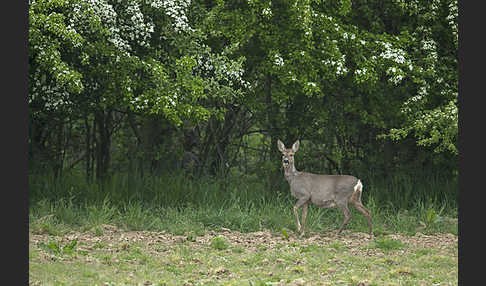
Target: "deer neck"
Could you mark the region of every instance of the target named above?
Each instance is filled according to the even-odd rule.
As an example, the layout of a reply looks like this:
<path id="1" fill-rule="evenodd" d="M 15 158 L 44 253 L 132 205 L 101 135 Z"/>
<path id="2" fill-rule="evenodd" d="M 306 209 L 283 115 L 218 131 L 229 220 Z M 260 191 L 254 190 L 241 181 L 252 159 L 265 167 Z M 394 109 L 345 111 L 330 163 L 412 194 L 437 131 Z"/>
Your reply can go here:
<path id="1" fill-rule="evenodd" d="M 284 167 L 284 175 L 286 179 L 290 182 L 297 174 L 298 172 L 295 167 L 294 164 L 289 164 L 288 166 Z"/>

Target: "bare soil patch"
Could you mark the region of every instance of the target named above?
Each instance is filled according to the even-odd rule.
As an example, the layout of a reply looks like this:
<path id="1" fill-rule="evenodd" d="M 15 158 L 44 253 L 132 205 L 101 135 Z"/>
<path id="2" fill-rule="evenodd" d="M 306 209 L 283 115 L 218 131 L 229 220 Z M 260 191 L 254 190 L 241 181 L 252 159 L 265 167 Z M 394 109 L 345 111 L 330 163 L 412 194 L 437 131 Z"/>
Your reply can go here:
<path id="1" fill-rule="evenodd" d="M 61 237 L 55 237 L 44 234 L 38 234 L 30 233 L 29 238 L 30 247 L 36 247 L 39 242 L 45 242 L 49 239 L 55 239 L 58 244 L 64 245 L 74 240 L 78 240 L 78 250 L 90 251 L 97 245 L 101 245 L 105 251 L 116 251 L 135 243 L 143 245 L 150 249 L 162 245 L 170 247 L 186 242 L 190 243 L 193 247 L 208 246 L 215 237 L 222 236 L 234 247 L 240 247 L 246 251 L 252 251 L 260 247 L 273 248 L 283 243 L 292 246 L 292 242 L 298 242 L 300 247 L 310 245 L 328 246 L 332 244 L 338 243 L 354 254 L 361 255 L 384 255 L 381 249 L 368 248 L 372 240 L 367 233 L 344 231 L 339 237 L 335 232 L 317 233 L 309 233 L 303 238 L 294 233 L 290 232 L 287 240 L 281 233 L 274 233 L 267 230 L 255 232 L 245 233 L 224 229 L 219 232 L 210 231 L 200 237 L 187 233 L 183 235 L 174 235 L 166 232 L 144 231 L 123 231 L 114 226 L 108 225 L 103 225 L 103 235 L 96 235 L 93 231 L 81 232 L 71 232 Z M 401 241 L 407 245 L 406 249 L 414 250 L 423 248 L 432 249 L 444 254 L 458 244 L 458 237 L 449 233 L 424 234 L 420 232 L 413 236 L 398 234 L 391 234 L 383 236 Z"/>

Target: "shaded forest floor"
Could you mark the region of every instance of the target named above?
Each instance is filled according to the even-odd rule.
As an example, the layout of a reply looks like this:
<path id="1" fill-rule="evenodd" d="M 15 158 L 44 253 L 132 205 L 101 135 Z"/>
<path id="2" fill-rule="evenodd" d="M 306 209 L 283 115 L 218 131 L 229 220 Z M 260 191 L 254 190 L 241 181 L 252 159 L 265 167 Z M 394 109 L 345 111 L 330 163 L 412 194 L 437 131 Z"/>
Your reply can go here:
<path id="1" fill-rule="evenodd" d="M 415 235 L 395 234 L 378 235 L 371 239 L 367 233 L 346 230 L 338 237 L 335 230 L 317 233 L 311 232 L 302 238 L 292 231 L 278 233 L 267 230 L 244 233 L 223 228 L 219 231 L 189 232 L 179 235 L 172 234 L 165 231 L 126 231 L 112 225 L 104 224 L 99 227 L 84 231 L 70 231 L 60 235 L 51 235 L 45 232 L 29 231 L 29 285 L 320 285 L 458 285 L 458 237 L 450 233 L 437 233 L 425 234 L 418 231 Z"/>

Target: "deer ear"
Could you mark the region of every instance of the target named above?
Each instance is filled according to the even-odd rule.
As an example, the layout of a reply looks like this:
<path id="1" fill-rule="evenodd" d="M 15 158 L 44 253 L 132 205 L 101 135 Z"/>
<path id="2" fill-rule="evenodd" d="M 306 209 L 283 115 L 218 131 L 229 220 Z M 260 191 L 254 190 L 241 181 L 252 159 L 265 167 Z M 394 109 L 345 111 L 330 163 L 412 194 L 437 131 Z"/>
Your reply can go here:
<path id="1" fill-rule="evenodd" d="M 285 147 L 283 143 L 278 139 L 277 142 L 278 148 L 280 152 L 284 152 L 286 148 Z"/>
<path id="2" fill-rule="evenodd" d="M 300 143 L 298 139 L 294 144 L 293 143 L 292 149 L 294 153 L 298 151 Z"/>

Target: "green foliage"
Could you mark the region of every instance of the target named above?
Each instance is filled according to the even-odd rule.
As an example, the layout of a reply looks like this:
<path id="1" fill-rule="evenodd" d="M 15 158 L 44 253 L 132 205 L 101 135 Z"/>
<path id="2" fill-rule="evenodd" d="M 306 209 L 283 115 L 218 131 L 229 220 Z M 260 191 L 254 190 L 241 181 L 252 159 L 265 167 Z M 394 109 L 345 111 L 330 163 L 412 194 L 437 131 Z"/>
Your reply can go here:
<path id="1" fill-rule="evenodd" d="M 420 205 L 419 203 L 419 208 L 421 211 L 421 216 L 419 222 L 425 229 L 429 230 L 434 226 L 436 226 L 441 223 L 443 219 L 442 214 L 444 212 L 445 206 L 444 204 L 438 211 L 436 206 L 432 204 L 431 204 L 427 207 L 426 208 L 422 202 Z"/>
<path id="2" fill-rule="evenodd" d="M 402 242 L 400 240 L 386 237 L 379 237 L 375 239 L 374 238 L 373 244 L 374 242 L 374 247 L 377 248 L 381 249 L 386 252 L 399 249 L 405 247 L 405 244 Z"/>
<path id="3" fill-rule="evenodd" d="M 282 227 L 281 232 L 283 235 L 282 240 L 285 240 L 283 239 L 288 240 L 289 238 L 289 236 L 286 229 L 284 227 L 283 229 Z"/>
<path id="4" fill-rule="evenodd" d="M 211 246 L 213 249 L 220 250 L 224 250 L 228 248 L 229 246 L 229 245 L 226 239 L 222 236 L 220 236 L 213 238 L 211 241 Z"/>
<path id="5" fill-rule="evenodd" d="M 63 246 L 61 248 L 61 245 L 56 241 L 52 239 L 50 239 L 46 242 L 39 242 L 37 246 L 40 248 L 57 255 L 69 254 L 73 254 L 76 248 L 77 244 L 77 240 L 71 240 L 73 241 L 67 243 Z"/>
<path id="6" fill-rule="evenodd" d="M 300 253 L 304 253 L 313 252 L 317 251 L 319 248 L 320 247 L 314 244 L 312 244 L 302 247 L 299 249 Z"/>

